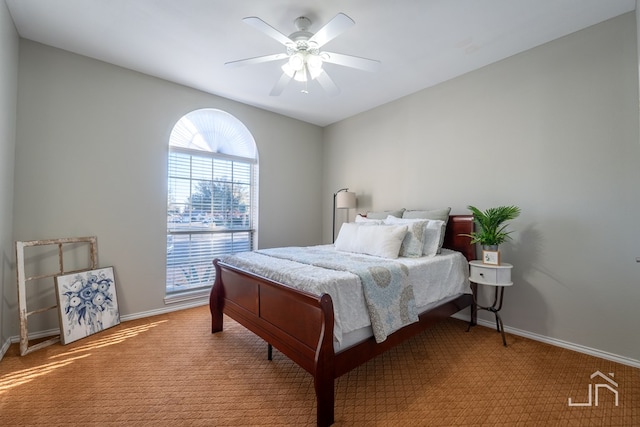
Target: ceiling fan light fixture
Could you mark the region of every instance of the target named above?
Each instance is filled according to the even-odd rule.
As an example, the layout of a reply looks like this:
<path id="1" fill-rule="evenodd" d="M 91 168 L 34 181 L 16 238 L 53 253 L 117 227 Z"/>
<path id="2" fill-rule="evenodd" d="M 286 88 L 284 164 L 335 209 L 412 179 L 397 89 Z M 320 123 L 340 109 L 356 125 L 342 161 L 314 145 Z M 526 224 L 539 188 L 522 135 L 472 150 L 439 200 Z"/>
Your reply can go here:
<path id="1" fill-rule="evenodd" d="M 298 70 L 300 71 L 296 71 L 294 77 L 293 77 L 295 81 L 302 82 L 306 82 L 307 80 L 307 74 L 305 70 Z"/>
<path id="2" fill-rule="evenodd" d="M 304 64 L 301 70 L 297 70 L 292 67 L 289 62 L 286 62 L 281 68 L 284 73 L 296 81 L 301 82 L 307 82 L 307 75 L 306 68 L 307 68 Z"/>
<path id="3" fill-rule="evenodd" d="M 323 64 L 323 60 L 321 56 L 320 55 L 308 54 L 306 60 L 306 62 L 310 70 L 317 70 L 321 69 Z"/>
<path id="4" fill-rule="evenodd" d="M 322 68 L 315 68 L 307 67 L 310 76 L 312 80 L 315 80 L 320 74 L 324 72 Z"/>
<path id="5" fill-rule="evenodd" d="M 300 71 L 304 69 L 306 60 L 304 54 L 300 52 L 298 52 L 290 56 L 288 63 L 292 70 L 296 71 Z"/>
<path id="6" fill-rule="evenodd" d="M 297 31 L 288 36 L 282 33 L 258 17 L 253 16 L 242 18 L 244 22 L 261 31 L 284 46 L 286 53 L 273 54 L 269 55 L 228 62 L 224 65 L 234 66 L 256 64 L 273 61 L 286 60 L 282 67 L 282 74 L 269 95 L 274 96 L 280 95 L 288 83 L 292 80 L 305 83 L 305 88 L 302 92 L 308 93 L 307 84 L 309 80 L 316 80 L 326 93 L 332 96 L 339 94 L 339 89 L 323 68 L 325 62 L 342 66 L 369 71 L 374 71 L 378 69 L 380 61 L 372 60 L 344 54 L 323 52 L 322 47 L 356 23 L 344 13 L 339 13 L 315 33 L 308 32 L 311 22 L 307 17 L 299 17 L 294 21 Z"/>

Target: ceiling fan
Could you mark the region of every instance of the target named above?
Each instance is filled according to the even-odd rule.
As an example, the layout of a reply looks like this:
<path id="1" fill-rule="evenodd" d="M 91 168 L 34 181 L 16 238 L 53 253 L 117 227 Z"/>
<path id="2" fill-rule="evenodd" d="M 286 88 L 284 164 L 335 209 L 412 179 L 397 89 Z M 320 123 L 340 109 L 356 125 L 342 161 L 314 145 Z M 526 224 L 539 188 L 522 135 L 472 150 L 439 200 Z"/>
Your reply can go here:
<path id="1" fill-rule="evenodd" d="M 311 24 L 310 19 L 302 16 L 295 19 L 294 23 L 297 30 L 288 37 L 258 17 L 245 17 L 243 21 L 266 34 L 280 43 L 286 48 L 285 52 L 234 61 L 225 63 L 226 66 L 239 66 L 250 65 L 273 61 L 286 60 L 282 67 L 283 73 L 270 92 L 270 96 L 279 96 L 292 79 L 305 83 L 305 88 L 301 91 L 308 94 L 307 82 L 315 79 L 329 95 L 334 96 L 338 94 L 340 90 L 323 68 L 323 63 L 329 63 L 372 72 L 377 70 L 380 65 L 380 61 L 320 50 L 323 46 L 355 24 L 351 18 L 342 13 L 338 13 L 334 18 L 314 34 L 308 31 Z"/>

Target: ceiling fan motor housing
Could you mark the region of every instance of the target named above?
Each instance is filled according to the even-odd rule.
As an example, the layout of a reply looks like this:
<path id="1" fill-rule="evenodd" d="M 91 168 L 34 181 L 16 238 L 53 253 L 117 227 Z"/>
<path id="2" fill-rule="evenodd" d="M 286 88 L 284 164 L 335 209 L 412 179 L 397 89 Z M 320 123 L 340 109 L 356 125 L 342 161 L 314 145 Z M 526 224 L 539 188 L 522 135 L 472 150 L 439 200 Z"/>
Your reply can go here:
<path id="1" fill-rule="evenodd" d="M 310 19 L 301 16 L 294 20 L 294 24 L 297 30 L 297 31 L 292 33 L 289 37 L 292 41 L 297 42 L 305 42 L 309 40 L 313 35 L 313 33 L 309 32 L 308 29 L 310 27 L 311 23 Z M 298 49 L 305 49 L 300 45 L 304 43 L 298 43 Z"/>
<path id="2" fill-rule="evenodd" d="M 298 31 L 307 31 L 311 24 L 311 20 L 309 18 L 302 16 L 300 16 L 294 20 L 294 24 Z"/>

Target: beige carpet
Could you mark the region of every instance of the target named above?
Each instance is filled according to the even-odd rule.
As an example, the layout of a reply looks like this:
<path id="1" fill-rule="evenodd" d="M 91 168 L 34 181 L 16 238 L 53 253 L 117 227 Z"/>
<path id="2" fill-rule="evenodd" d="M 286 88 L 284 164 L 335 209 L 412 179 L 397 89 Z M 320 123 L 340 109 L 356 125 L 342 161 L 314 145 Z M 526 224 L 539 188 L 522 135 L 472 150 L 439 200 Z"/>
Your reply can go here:
<path id="1" fill-rule="evenodd" d="M 315 396 L 311 377 L 275 350 L 273 362 L 267 361 L 267 344 L 226 317 L 224 333 L 211 335 L 208 308 L 202 307 L 128 322 L 66 346 L 56 344 L 22 357 L 14 344 L 0 363 L 0 426 L 60 426 L 65 425 L 122 426 L 302 426 L 315 424 Z M 466 333 L 466 324 L 453 318 L 336 380 L 335 426 L 528 426 L 549 425 L 592 426 L 640 425 L 640 370 L 507 334 L 508 347 L 502 347 L 500 335 L 494 330 L 479 326 Z M 587 403 L 590 384 L 593 389 L 591 406 L 569 406 L 569 398 L 575 403 Z M 607 383 L 611 388 L 598 387 L 599 405 L 595 406 L 595 385 Z M 589 378 L 599 370 L 608 380 L 599 375 Z M 614 390 L 620 401 L 616 407 Z"/>

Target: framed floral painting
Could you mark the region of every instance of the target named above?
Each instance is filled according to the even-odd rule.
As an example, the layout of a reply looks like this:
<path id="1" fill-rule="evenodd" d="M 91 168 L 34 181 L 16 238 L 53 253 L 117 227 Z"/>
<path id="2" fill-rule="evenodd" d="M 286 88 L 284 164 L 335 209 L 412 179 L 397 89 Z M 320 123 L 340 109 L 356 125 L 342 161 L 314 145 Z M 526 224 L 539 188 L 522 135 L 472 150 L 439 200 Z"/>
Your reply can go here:
<path id="1" fill-rule="evenodd" d="M 120 323 L 113 267 L 107 267 L 98 269 L 72 273 L 55 277 L 56 295 L 59 309 L 60 329 L 60 337 L 62 344 L 67 344 L 114 326 Z"/>

